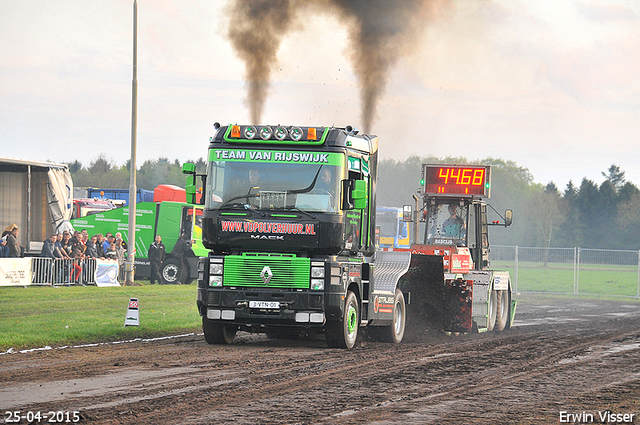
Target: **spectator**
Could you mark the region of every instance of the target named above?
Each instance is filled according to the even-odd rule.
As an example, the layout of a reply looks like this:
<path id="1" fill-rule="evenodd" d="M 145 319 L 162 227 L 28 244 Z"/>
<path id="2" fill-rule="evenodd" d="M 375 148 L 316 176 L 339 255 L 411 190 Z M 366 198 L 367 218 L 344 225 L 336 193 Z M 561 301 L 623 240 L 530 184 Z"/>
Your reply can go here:
<path id="1" fill-rule="evenodd" d="M 86 229 L 82 229 L 81 231 L 81 235 L 82 237 L 81 242 L 86 245 L 89 239 L 88 232 Z"/>
<path id="2" fill-rule="evenodd" d="M 97 258 L 105 258 L 105 252 L 103 244 L 105 239 L 104 238 L 103 234 L 99 233 L 98 235 L 97 233 L 97 242 L 96 244 Z"/>
<path id="3" fill-rule="evenodd" d="M 6 235 L 3 234 L 2 238 L 0 240 L 0 258 L 7 257 L 8 255 L 8 248 L 6 240 Z"/>
<path id="4" fill-rule="evenodd" d="M 112 239 L 113 235 L 111 232 L 107 232 L 103 241 L 102 242 L 103 248 L 106 255 L 106 251 L 109 249 L 111 242 L 115 243 L 115 237 L 112 242 L 111 237 Z"/>
<path id="5" fill-rule="evenodd" d="M 54 253 L 59 260 L 55 266 L 57 277 L 56 283 L 60 283 L 66 281 L 68 276 L 69 266 L 67 262 L 61 260 L 67 260 L 71 258 L 69 254 L 63 245 L 64 235 L 59 233 L 56 238 L 55 248 Z"/>
<path id="6" fill-rule="evenodd" d="M 71 273 L 70 278 L 70 282 L 79 283 L 79 278 L 81 274 L 82 270 L 81 264 L 82 264 L 85 256 L 84 254 L 85 246 L 81 244 L 76 244 L 72 249 L 72 254 L 73 260 Z"/>
<path id="7" fill-rule="evenodd" d="M 97 237 L 98 236 L 94 235 L 87 241 L 86 246 L 85 255 L 90 258 L 100 258 L 98 257 L 97 246 Z"/>
<path id="8" fill-rule="evenodd" d="M 150 246 L 148 252 L 148 257 L 150 261 L 150 265 L 151 269 L 150 274 L 150 284 L 154 284 L 157 279 L 159 285 L 163 283 L 162 278 L 161 280 L 160 270 L 166 254 L 166 249 L 163 243 L 160 235 L 156 235 L 154 242 Z"/>
<path id="9" fill-rule="evenodd" d="M 178 240 L 175 245 L 171 253 L 177 260 L 179 269 L 178 271 L 177 280 L 179 284 L 186 282 L 187 278 L 187 264 L 185 256 L 191 249 L 190 240 L 188 233 L 183 233 Z"/>
<path id="10" fill-rule="evenodd" d="M 117 260 L 116 246 L 115 243 L 111 243 L 105 253 L 105 258 L 113 260 Z"/>
<path id="11" fill-rule="evenodd" d="M 55 247 L 54 254 L 57 258 L 62 259 L 66 259 L 70 258 L 62 243 L 63 239 L 63 234 L 59 233 L 56 237 Z"/>
<path id="12" fill-rule="evenodd" d="M 57 268 L 55 265 L 55 261 L 56 257 L 55 252 L 55 243 L 57 239 L 57 235 L 53 232 L 48 240 L 47 238 L 43 243 L 43 247 L 39 256 L 43 258 L 41 266 L 38 277 L 42 279 L 43 282 L 47 282 L 49 285 L 53 285 L 52 279 Z"/>
<path id="13" fill-rule="evenodd" d="M 54 251 L 55 251 L 55 244 L 57 239 L 57 235 L 53 232 L 50 237 L 43 242 L 43 247 L 40 254 L 40 257 L 42 257 L 54 259 L 56 258 Z"/>
<path id="14" fill-rule="evenodd" d="M 13 224 L 4 229 L 10 231 L 6 236 L 6 241 L 8 249 L 8 257 L 18 258 L 24 256 L 24 251 L 23 247 L 19 244 L 18 236 L 19 230 L 17 224 Z"/>
<path id="15" fill-rule="evenodd" d="M 122 246 L 125 251 L 129 250 L 128 249 L 128 246 L 126 242 L 123 238 L 121 232 L 117 232 L 115 235 L 116 241 L 118 240 L 116 239 L 122 239 Z"/>
<path id="16" fill-rule="evenodd" d="M 115 243 L 116 256 L 118 261 L 118 267 L 119 271 L 118 275 L 120 278 L 123 276 L 124 266 L 126 256 L 126 252 L 122 245 L 123 245 L 123 240 L 120 238 L 116 238 Z"/>
<path id="17" fill-rule="evenodd" d="M 72 255 L 73 243 L 71 239 L 71 235 L 68 231 L 64 231 L 63 234 L 61 244 L 63 249 L 64 249 L 67 258 L 72 258 Z"/>

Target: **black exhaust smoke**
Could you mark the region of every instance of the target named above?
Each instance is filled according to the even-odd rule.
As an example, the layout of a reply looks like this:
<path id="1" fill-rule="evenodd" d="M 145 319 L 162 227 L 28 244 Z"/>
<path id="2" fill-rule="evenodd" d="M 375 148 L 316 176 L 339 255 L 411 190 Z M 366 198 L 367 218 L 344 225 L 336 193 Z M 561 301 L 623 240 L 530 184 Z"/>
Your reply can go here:
<path id="1" fill-rule="evenodd" d="M 231 22 L 228 34 L 237 53 L 245 62 L 248 90 L 248 104 L 253 123 L 259 124 L 268 92 L 271 72 L 276 64 L 276 56 L 282 37 L 288 30 L 302 8 L 311 7 L 339 17 L 349 27 L 351 47 L 350 59 L 359 82 L 362 127 L 365 132 L 370 132 L 376 115 L 376 108 L 385 90 L 390 71 L 400 57 L 408 52 L 419 38 L 417 33 L 436 12 L 452 0 L 234 0 L 229 9 Z"/>
<path id="2" fill-rule="evenodd" d="M 276 55 L 282 36 L 288 29 L 293 13 L 292 1 L 287 0 L 236 0 L 232 5 L 229 10 L 231 20 L 228 35 L 236 52 L 245 63 L 248 88 L 248 96 L 247 101 L 250 111 L 252 123 L 259 124 L 268 92 L 270 77 L 273 67 L 277 64 Z"/>

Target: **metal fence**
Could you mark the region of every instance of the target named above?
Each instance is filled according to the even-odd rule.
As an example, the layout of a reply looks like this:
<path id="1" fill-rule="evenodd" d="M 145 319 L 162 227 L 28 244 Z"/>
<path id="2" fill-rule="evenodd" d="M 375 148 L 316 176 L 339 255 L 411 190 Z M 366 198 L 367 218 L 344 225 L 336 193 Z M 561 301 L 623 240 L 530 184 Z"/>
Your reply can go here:
<path id="1" fill-rule="evenodd" d="M 640 251 L 572 248 L 552 248 L 505 246 L 492 246 L 490 253 L 491 268 L 509 270 L 515 292 L 528 292 L 616 296 L 640 298 Z"/>
<path id="2" fill-rule="evenodd" d="M 35 257 L 31 259 L 31 283 L 34 285 L 96 285 L 97 267 L 97 260 L 93 258 L 89 258 L 81 260 L 65 259 L 56 259 Z M 121 283 L 124 279 L 123 264 L 119 264 L 118 270 L 117 281 Z"/>

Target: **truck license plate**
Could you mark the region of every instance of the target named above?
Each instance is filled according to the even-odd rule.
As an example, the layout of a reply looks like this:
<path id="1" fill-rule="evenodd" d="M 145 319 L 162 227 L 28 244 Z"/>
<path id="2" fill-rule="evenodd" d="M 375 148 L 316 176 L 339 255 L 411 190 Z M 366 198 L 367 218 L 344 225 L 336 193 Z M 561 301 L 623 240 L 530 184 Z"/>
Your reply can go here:
<path id="1" fill-rule="evenodd" d="M 269 301 L 250 301 L 249 303 L 249 307 L 251 308 L 268 309 L 278 309 L 280 308 L 280 304 L 279 302 Z"/>

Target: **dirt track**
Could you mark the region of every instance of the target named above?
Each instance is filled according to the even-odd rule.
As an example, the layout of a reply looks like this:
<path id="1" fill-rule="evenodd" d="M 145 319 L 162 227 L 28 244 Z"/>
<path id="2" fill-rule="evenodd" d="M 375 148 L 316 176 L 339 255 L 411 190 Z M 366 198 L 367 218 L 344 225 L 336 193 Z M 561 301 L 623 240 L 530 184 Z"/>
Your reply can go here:
<path id="1" fill-rule="evenodd" d="M 351 424 L 363 423 L 442 424 L 505 424 L 601 423 L 599 415 L 608 409 L 640 425 L 640 303 L 633 300 L 601 302 L 538 296 L 520 296 L 515 327 L 501 334 L 475 334 L 450 337 L 431 330 L 417 340 L 396 345 L 362 342 L 352 351 L 328 349 L 321 336 L 301 341 L 268 340 L 264 335 L 239 334 L 233 346 L 207 346 L 200 334 L 152 342 L 139 342 L 1 355 L 0 360 L 0 405 L 5 423 L 10 409 L 23 412 L 78 411 L 81 423 L 132 424 L 180 423 L 187 424 L 231 423 L 242 424 Z M 586 421 L 569 415 L 586 413 Z"/>

